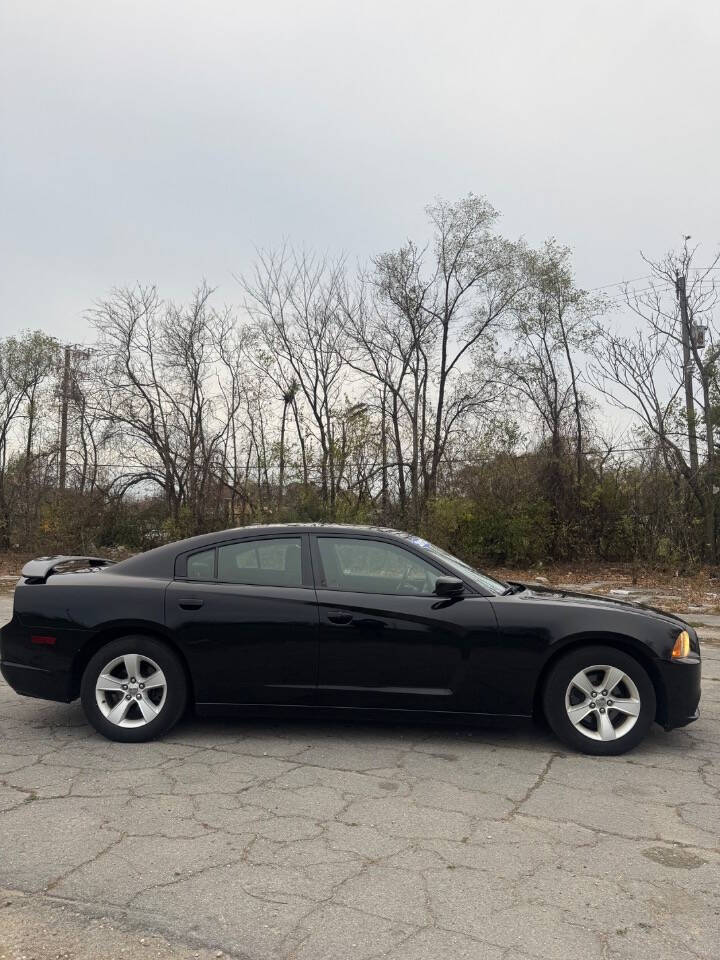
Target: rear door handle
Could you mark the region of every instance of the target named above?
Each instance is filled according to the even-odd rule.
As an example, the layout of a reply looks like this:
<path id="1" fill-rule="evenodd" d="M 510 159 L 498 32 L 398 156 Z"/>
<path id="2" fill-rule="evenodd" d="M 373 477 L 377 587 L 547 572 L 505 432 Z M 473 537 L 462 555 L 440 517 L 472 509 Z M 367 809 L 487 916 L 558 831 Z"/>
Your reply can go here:
<path id="1" fill-rule="evenodd" d="M 196 598 L 183 598 L 178 601 L 180 608 L 189 610 L 198 609 L 203 606 L 203 600 Z"/>
<path id="2" fill-rule="evenodd" d="M 347 613 L 340 611 L 339 611 L 328 614 L 328 620 L 332 623 L 339 625 L 346 625 L 352 623 L 353 618 L 352 614 Z"/>

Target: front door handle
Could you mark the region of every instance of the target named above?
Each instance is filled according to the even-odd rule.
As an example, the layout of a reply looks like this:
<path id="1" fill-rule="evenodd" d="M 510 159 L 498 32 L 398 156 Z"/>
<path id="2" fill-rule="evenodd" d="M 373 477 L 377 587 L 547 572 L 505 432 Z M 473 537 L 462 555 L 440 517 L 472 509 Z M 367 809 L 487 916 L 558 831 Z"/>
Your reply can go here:
<path id="1" fill-rule="evenodd" d="M 351 623 L 354 615 L 340 611 L 339 611 L 328 614 L 328 619 L 331 623 L 339 625 L 346 625 Z"/>
<path id="2" fill-rule="evenodd" d="M 196 598 L 183 598 L 178 601 L 180 607 L 184 609 L 191 610 L 198 609 L 203 606 L 203 600 Z"/>

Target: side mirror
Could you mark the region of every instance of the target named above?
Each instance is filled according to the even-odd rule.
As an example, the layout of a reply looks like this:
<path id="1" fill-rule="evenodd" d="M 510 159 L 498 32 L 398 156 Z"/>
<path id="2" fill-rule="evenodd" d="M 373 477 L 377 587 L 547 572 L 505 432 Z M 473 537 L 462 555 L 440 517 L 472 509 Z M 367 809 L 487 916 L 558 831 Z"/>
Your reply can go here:
<path id="1" fill-rule="evenodd" d="M 457 596 L 463 593 L 465 588 L 463 582 L 457 578 L 446 576 L 439 576 L 435 583 L 434 593 L 438 596 L 445 597 Z"/>

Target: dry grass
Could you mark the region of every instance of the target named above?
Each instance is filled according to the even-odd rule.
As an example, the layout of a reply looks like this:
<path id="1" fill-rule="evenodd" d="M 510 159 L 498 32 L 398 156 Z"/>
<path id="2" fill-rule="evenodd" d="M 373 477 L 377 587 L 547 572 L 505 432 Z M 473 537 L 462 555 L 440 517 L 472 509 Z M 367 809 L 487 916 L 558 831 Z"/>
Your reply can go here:
<path id="1" fill-rule="evenodd" d="M 503 568 L 488 569 L 489 573 L 500 578 L 553 586 L 572 585 L 591 593 L 605 594 L 614 589 L 647 589 L 664 609 L 672 611 L 686 611 L 690 608 L 697 607 L 710 612 L 720 611 L 720 573 L 716 567 L 702 567 L 691 572 L 665 571 L 629 564 L 584 564 L 553 564 L 529 569 Z"/>
<path id="2" fill-rule="evenodd" d="M 29 560 L 33 558 L 32 554 L 19 553 L 13 552 L 0 552 L 0 576 L 18 576 L 23 565 Z"/>

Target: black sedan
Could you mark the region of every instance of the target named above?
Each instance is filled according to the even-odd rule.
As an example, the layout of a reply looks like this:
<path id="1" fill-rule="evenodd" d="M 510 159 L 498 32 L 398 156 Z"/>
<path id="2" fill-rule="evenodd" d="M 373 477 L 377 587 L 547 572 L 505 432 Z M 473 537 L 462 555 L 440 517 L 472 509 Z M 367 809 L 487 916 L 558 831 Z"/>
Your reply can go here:
<path id="1" fill-rule="evenodd" d="M 431 717 L 544 717 L 558 737 L 572 747 L 591 754 L 620 754 L 640 742 L 655 719 L 668 730 L 697 719 L 700 693 L 700 651 L 696 632 L 676 616 L 636 604 L 497 581 L 419 537 L 384 528 L 308 524 L 247 527 L 201 536 L 164 546 L 117 563 L 90 557 L 47 557 L 27 563 L 16 589 L 13 618 L 0 632 L 0 667 L 7 682 L 21 695 L 68 702 L 80 697 L 89 722 L 108 739 L 144 742 L 170 730 L 191 702 L 200 714 L 364 711 L 375 714 Z"/>

